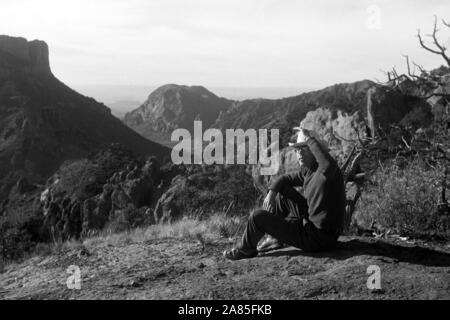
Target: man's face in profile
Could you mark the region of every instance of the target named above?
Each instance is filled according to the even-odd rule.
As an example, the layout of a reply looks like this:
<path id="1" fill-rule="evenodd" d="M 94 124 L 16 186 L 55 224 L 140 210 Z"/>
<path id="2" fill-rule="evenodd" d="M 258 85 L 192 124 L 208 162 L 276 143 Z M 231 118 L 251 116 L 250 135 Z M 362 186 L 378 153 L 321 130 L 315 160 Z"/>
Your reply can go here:
<path id="1" fill-rule="evenodd" d="M 311 169 L 315 161 L 315 159 L 309 148 L 306 146 L 295 147 L 295 152 L 297 157 L 298 163 L 299 161 L 300 166 L 305 166 Z"/>

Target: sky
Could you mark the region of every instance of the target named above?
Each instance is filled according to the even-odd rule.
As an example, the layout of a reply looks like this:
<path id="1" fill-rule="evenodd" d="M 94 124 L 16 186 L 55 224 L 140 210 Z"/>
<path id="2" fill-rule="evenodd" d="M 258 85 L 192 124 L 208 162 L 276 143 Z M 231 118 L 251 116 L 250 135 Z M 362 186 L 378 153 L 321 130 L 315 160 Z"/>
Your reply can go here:
<path id="1" fill-rule="evenodd" d="M 443 64 L 442 59 L 421 49 L 415 36 L 418 28 L 427 33 L 432 30 L 434 15 L 450 20 L 450 0 L 397 0 L 393 1 L 333 0 L 132 0 L 0 0 L 0 34 L 43 40 L 49 44 L 51 67 L 55 75 L 68 85 L 137 85 L 156 86 L 169 83 L 223 87 L 284 87 L 319 88 L 336 83 L 349 82 L 365 79 L 384 79 L 383 71 L 395 66 L 401 70 L 404 65 L 404 53 L 427 68 L 433 68 Z M 439 34 L 445 43 L 450 46 L 450 28 L 443 28 Z"/>

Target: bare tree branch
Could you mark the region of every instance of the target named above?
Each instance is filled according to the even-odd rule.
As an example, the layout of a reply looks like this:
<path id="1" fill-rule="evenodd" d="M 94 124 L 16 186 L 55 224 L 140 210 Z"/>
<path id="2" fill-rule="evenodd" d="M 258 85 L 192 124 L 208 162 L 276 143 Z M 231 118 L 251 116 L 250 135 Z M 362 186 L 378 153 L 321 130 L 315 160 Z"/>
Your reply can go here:
<path id="1" fill-rule="evenodd" d="M 434 25 L 432 34 L 427 36 L 432 37 L 434 45 L 438 48 L 437 49 L 433 49 L 428 46 L 424 41 L 421 35 L 420 29 L 418 29 L 417 37 L 418 37 L 420 45 L 426 50 L 435 54 L 441 55 L 446 62 L 449 67 L 450 65 L 450 57 L 447 56 L 446 53 L 447 48 L 438 41 L 437 36 L 436 36 L 439 30 L 437 27 L 437 16 L 435 15 Z M 443 22 L 448 28 L 449 26 L 444 20 Z"/>
<path id="2" fill-rule="evenodd" d="M 411 145 L 407 143 L 403 135 L 401 138 L 406 147 L 410 150 L 411 150 Z"/>
<path id="3" fill-rule="evenodd" d="M 446 26 L 450 28 L 450 23 L 446 22 L 443 18 L 442 21 L 442 23 Z"/>
<path id="4" fill-rule="evenodd" d="M 422 38 L 420 33 L 420 29 L 419 28 L 417 36 L 419 39 L 420 45 L 426 50 L 435 54 L 439 54 L 439 55 L 442 53 L 436 50 L 434 50 L 428 47 L 424 42 Z"/>

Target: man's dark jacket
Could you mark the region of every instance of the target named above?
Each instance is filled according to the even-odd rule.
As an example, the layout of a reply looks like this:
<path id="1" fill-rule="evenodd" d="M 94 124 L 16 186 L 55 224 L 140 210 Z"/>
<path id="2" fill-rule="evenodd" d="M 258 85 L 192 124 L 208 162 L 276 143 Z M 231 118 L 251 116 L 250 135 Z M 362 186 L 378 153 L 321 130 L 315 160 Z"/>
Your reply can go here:
<path id="1" fill-rule="evenodd" d="M 345 188 L 341 171 L 336 162 L 315 138 L 311 137 L 306 143 L 316 160 L 315 166 L 310 169 L 303 166 L 298 172 L 281 176 L 271 184 L 269 189 L 283 194 L 283 189 L 288 186 L 293 187 L 299 186 L 303 188 L 303 195 L 307 202 L 308 208 L 308 212 L 305 218 L 310 221 L 319 229 L 329 232 L 341 232 L 345 211 Z"/>

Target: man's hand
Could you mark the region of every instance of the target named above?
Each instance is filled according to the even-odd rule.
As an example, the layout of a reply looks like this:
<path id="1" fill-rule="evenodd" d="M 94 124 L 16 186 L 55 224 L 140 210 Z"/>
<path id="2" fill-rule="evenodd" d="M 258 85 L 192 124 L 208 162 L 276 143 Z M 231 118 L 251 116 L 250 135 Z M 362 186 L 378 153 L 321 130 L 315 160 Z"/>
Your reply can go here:
<path id="1" fill-rule="evenodd" d="M 306 129 L 298 127 L 298 141 L 306 142 L 311 136 L 310 131 Z"/>
<path id="2" fill-rule="evenodd" d="M 273 190 L 269 190 L 269 191 L 264 201 L 263 205 L 263 209 L 267 211 L 272 212 L 273 209 L 274 211 L 275 205 L 275 198 L 276 194 Z"/>

